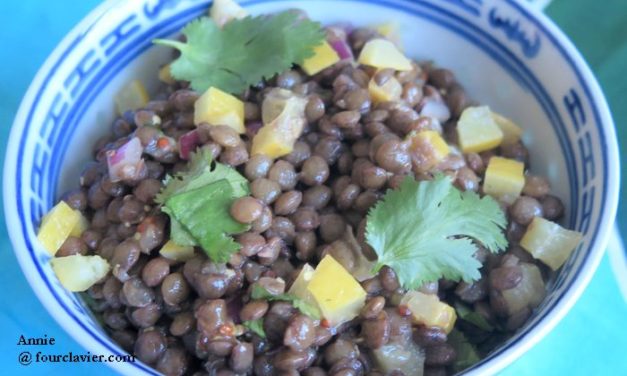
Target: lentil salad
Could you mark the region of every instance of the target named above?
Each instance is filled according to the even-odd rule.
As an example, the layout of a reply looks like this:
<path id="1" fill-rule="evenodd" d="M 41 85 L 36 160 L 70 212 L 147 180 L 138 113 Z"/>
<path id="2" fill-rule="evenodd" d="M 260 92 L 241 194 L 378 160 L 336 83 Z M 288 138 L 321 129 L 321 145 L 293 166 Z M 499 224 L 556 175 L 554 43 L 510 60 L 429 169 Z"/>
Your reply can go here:
<path id="1" fill-rule="evenodd" d="M 440 375 L 456 373 L 476 362 L 524 324 L 545 296 L 545 284 L 579 242 L 579 235 L 556 225 L 565 210 L 560 199 L 552 195 L 547 179 L 529 173 L 529 152 L 520 138 L 522 129 L 510 120 L 472 101 L 451 70 L 405 58 L 398 37 L 386 27 L 351 28 L 327 25 L 322 45 L 290 60 L 287 69 L 249 84 L 242 93 L 217 76 L 208 87 L 169 63 L 159 73 L 163 89 L 149 101 L 140 82 L 130 82 L 116 99 L 120 115 L 112 125 L 112 133 L 94 145 L 94 160 L 85 166 L 78 188 L 64 194 L 60 203 L 42 221 L 39 238 L 54 257 L 52 266 L 62 283 L 72 291 L 84 291 L 107 331 L 126 350 L 164 374 L 259 375 Z M 445 238 L 473 237 L 472 260 L 478 264 L 476 278 L 468 278 L 463 268 L 432 278 L 407 276 L 395 263 L 375 265 L 391 247 L 378 248 L 375 243 L 374 213 L 393 201 L 394 194 L 436 191 L 436 184 L 454 195 L 498 208 L 505 246 L 492 248 L 485 239 L 459 231 Z M 218 0 L 211 11 L 212 22 L 225 33 L 238 21 L 250 19 L 235 3 Z M 185 59 L 185 47 L 179 47 L 174 58 Z M 306 24 L 307 17 L 297 12 L 300 26 Z M 191 32 L 181 43 L 194 43 Z M 60 232 L 49 234 L 51 225 Z"/>

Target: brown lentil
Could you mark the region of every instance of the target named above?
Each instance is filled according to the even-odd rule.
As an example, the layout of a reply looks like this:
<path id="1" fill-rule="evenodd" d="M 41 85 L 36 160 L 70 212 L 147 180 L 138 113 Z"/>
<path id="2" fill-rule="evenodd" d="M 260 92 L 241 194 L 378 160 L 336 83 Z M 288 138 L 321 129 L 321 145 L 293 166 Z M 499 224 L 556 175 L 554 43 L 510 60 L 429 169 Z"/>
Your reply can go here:
<path id="1" fill-rule="evenodd" d="M 160 257 L 149 260 L 142 271 L 142 279 L 145 284 L 150 287 L 154 287 L 160 284 L 163 280 L 170 272 L 170 266 L 168 261 L 163 258 Z"/>
<path id="2" fill-rule="evenodd" d="M 296 186 L 298 179 L 297 175 L 292 164 L 286 161 L 282 160 L 277 160 L 274 164 L 270 169 L 268 173 L 268 179 L 277 182 L 282 190 L 284 191 L 292 189 Z"/>
<path id="3" fill-rule="evenodd" d="M 263 207 L 262 203 L 258 200 L 254 198 L 250 197 L 243 197 L 238 199 L 231 205 L 230 212 L 232 217 L 239 222 L 248 224 L 253 222 L 259 218 L 262 215 Z"/>
<path id="4" fill-rule="evenodd" d="M 244 101 L 245 135 L 221 124 L 194 124 L 194 107 L 199 95 L 184 82 L 173 83 L 144 107 L 121 115 L 111 124 L 111 134 L 95 144 L 94 158 L 81 173 L 79 189 L 69 191 L 61 198 L 87 218 L 90 227 L 79 237 L 68 237 L 56 256 L 95 253 L 110 261 L 112 274 L 87 290 L 113 339 L 164 374 L 207 373 L 223 376 L 244 374 L 273 375 L 383 376 L 370 351 L 389 343 L 406 344 L 413 340 L 425 351 L 425 374 L 447 374 L 456 355 L 442 329 L 412 324 L 409 308 L 399 305 L 405 291 L 392 268 L 383 267 L 375 277 L 359 281 L 369 297 L 358 318 L 332 329 L 324 318 L 319 325 L 288 303 L 250 299 L 251 285 L 258 284 L 275 295 L 288 291 L 306 261 L 314 267 L 321 258 L 329 254 L 349 269 L 357 265 L 355 247 L 372 260 L 376 255 L 365 239 L 366 214 L 389 188 L 395 189 L 408 176 L 427 181 L 437 171 L 451 177 L 459 189 L 481 193 L 486 164 L 493 155 L 514 158 L 528 165 L 530 153 L 521 141 L 480 153 L 460 153 L 457 149 L 431 169 L 425 171 L 415 164 L 416 149 L 408 150 L 407 134 L 431 129 L 442 134 L 450 145 L 459 144 L 455 121 L 472 102 L 451 71 L 425 63 L 412 63 L 413 69 L 404 72 L 353 65 L 344 60 L 309 78 L 299 67 L 285 71 L 248 89 L 239 98 Z M 197 132 L 200 145 L 217 161 L 234 167 L 248 179 L 252 196 L 234 200 L 229 210 L 234 219 L 251 227 L 249 231 L 233 236 L 242 248 L 228 257 L 227 263 L 213 263 L 196 246 L 194 258 L 185 262 L 165 259 L 156 252 L 168 239 L 168 217 L 155 202 L 165 176 L 186 170 L 189 164 L 178 157 L 179 137 L 192 131 Z M 494 254 L 479 245 L 473 257 L 482 263 L 482 278 L 473 282 L 435 281 L 421 285 L 416 291 L 434 295 L 447 304 L 462 301 L 487 320 L 511 332 L 523 325 L 531 313 L 531 306 L 512 312 L 502 292 L 520 286 L 523 276 L 521 262 L 538 265 L 538 261 L 517 244 L 535 215 L 557 221 L 564 213 L 563 203 L 552 194 L 546 178 L 527 174 L 522 194 L 512 205 L 502 205 L 509 217 L 506 233 L 509 245 L 505 254 Z M 261 103 L 278 86 L 306 98 L 304 130 L 289 154 L 275 158 L 250 154 L 252 139 L 262 125 Z M 146 148 L 144 167 L 136 179 L 113 182 L 107 172 L 106 154 L 137 136 Z M 371 81 L 381 86 L 393 79 L 403 87 L 399 101 L 374 103 L 367 88 Z M 366 41 L 379 36 L 373 29 L 361 28 L 348 32 L 348 41 L 356 57 Z M 427 101 L 443 101 L 452 115 L 449 121 L 419 115 Z M 458 326 L 473 342 L 484 342 L 486 334 L 461 322 Z M 261 338 L 242 325 L 242 321 L 261 320 L 267 338 Z M 172 150 L 154 152 L 154 147 L 164 135 Z M 347 32 L 334 26 L 326 31 L 343 40 Z M 401 376 L 400 370 L 388 374 Z"/>

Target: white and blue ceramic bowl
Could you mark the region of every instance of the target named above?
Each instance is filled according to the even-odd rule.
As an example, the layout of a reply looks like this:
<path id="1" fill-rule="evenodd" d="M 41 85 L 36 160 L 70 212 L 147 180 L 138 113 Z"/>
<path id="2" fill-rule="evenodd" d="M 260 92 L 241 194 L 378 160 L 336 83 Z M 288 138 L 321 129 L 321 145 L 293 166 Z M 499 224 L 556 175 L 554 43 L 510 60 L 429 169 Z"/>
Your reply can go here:
<path id="1" fill-rule="evenodd" d="M 514 119 L 526 129 L 524 140 L 530 148 L 533 172 L 549 177 L 555 193 L 563 199 L 567 208 L 563 225 L 585 233 L 582 243 L 550 284 L 548 296 L 524 327 L 514 336 L 467 372 L 479 375 L 496 373 L 539 341 L 569 310 L 590 280 L 602 256 L 617 208 L 619 163 L 616 136 L 607 104 L 594 77 L 578 52 L 553 23 L 540 13 L 514 0 L 243 0 L 242 4 L 255 14 L 295 7 L 303 8 L 315 19 L 327 23 L 346 20 L 362 26 L 393 20 L 399 23 L 407 53 L 413 57 L 432 60 L 455 71 L 473 98 Z M 48 253 L 36 242 L 36 230 L 42 216 L 65 189 L 76 186 L 82 165 L 90 158 L 91 146 L 98 136 L 108 132 L 114 114 L 113 93 L 131 78 L 139 78 L 151 89 L 155 89 L 157 69 L 168 57 L 171 51 L 151 45 L 152 39 L 172 36 L 187 22 L 207 12 L 209 0 L 138 0 L 134 1 L 108 1 L 96 9 L 67 36 L 48 59 L 31 85 L 21 105 L 11 132 L 4 169 L 4 201 L 7 224 L 17 257 L 26 276 L 39 298 L 52 315 L 77 341 L 94 354 L 122 354 L 123 350 L 108 337 L 79 298 L 63 289 L 51 271 Z M 109 363 L 124 374 L 156 374 L 148 366 L 138 363 Z"/>

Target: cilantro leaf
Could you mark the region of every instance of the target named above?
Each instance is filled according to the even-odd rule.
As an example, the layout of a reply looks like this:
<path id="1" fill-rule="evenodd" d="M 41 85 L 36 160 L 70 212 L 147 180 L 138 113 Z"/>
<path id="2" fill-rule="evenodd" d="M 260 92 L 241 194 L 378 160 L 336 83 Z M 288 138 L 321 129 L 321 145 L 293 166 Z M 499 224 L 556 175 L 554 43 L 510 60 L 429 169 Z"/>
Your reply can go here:
<path id="1" fill-rule="evenodd" d="M 203 92 L 213 86 L 231 93 L 240 93 L 250 86 L 283 71 L 313 55 L 313 48 L 324 41 L 324 34 L 319 23 L 304 19 L 294 12 L 286 11 L 277 14 L 236 19 L 227 23 L 221 31 L 211 18 L 204 17 L 191 22 L 182 30 L 187 39 L 186 43 L 173 40 L 155 40 L 154 43 L 169 46 L 180 50 L 181 56 L 171 64 L 171 73 L 176 79 L 190 81 L 193 89 Z"/>
<path id="2" fill-rule="evenodd" d="M 262 338 L 266 338 L 266 334 L 263 328 L 263 318 L 259 318 L 259 319 L 248 321 L 244 321 L 243 324 L 245 327 Z"/>
<path id="3" fill-rule="evenodd" d="M 253 285 L 251 293 L 251 299 L 259 299 L 271 301 L 285 301 L 289 302 L 297 309 L 302 313 L 316 320 L 320 319 L 320 313 L 317 307 L 309 303 L 302 299 L 290 294 L 286 293 L 274 295 L 269 292 L 264 288 L 258 285 Z"/>
<path id="4" fill-rule="evenodd" d="M 460 302 L 456 302 L 454 306 L 456 311 L 459 318 L 485 331 L 491 332 L 494 330 L 494 326 L 489 323 L 483 316 Z"/>
<path id="5" fill-rule="evenodd" d="M 243 197 L 249 193 L 247 180 L 235 170 L 219 163 L 212 164 L 212 154 L 206 149 L 202 149 L 197 153 L 192 154 L 188 169 L 173 176 L 169 176 L 164 180 L 165 185 L 154 201 L 162 205 L 161 210 L 170 216 L 170 237 L 177 244 L 183 246 L 201 246 L 213 262 L 226 262 L 232 253 L 236 252 L 240 247 L 230 236 L 247 230 L 248 226 L 236 222 L 231 216 L 229 210 L 232 203 L 236 198 Z"/>
<path id="6" fill-rule="evenodd" d="M 455 361 L 452 367 L 454 372 L 459 372 L 475 364 L 481 360 L 481 358 L 476 348 L 468 340 L 463 333 L 457 330 L 453 330 L 448 335 L 448 342 L 455 348 L 457 356 Z"/>
<path id="7" fill-rule="evenodd" d="M 155 199 L 156 203 L 163 205 L 167 199 L 176 194 L 196 189 L 220 180 L 225 179 L 231 183 L 235 197 L 242 197 L 249 194 L 248 181 L 234 169 L 228 166 L 218 163 L 212 164 L 212 154 L 208 149 L 202 148 L 198 152 L 192 153 L 188 167 L 183 171 L 173 176 L 167 176 L 164 182 L 164 187 Z"/>
<path id="8" fill-rule="evenodd" d="M 455 188 L 448 177 L 441 175 L 430 181 L 418 182 L 408 176 L 397 190 L 389 190 L 384 197 L 367 215 L 366 240 L 374 249 L 378 257 L 375 269 L 379 269 L 384 265 L 391 267 L 397 274 L 400 283 L 407 289 L 416 288 L 426 282 L 435 281 L 443 277 L 452 280 L 462 279 L 468 282 L 480 278 L 479 269 L 482 265 L 473 256 L 477 248 L 471 239 L 475 240 L 494 253 L 507 247 L 507 242 L 502 230 L 506 225 L 506 219 L 497 202 L 488 196 L 481 198 L 474 192 L 462 192 Z"/>
<path id="9" fill-rule="evenodd" d="M 174 243 L 180 246 L 197 246 L 198 243 L 185 227 L 184 225 L 179 222 L 171 211 L 171 210 L 164 206 L 160 209 L 165 213 L 168 214 L 170 218 L 170 237 Z"/>
<path id="10" fill-rule="evenodd" d="M 228 212 L 233 199 L 233 190 L 229 181 L 223 179 L 200 188 L 175 195 L 168 199 L 165 206 L 166 212 L 175 218 L 189 233 L 207 253 L 210 259 L 215 262 L 225 262 L 229 260 L 230 255 L 239 250 L 240 246 L 230 235 L 246 231 L 248 226 L 235 221 Z"/>

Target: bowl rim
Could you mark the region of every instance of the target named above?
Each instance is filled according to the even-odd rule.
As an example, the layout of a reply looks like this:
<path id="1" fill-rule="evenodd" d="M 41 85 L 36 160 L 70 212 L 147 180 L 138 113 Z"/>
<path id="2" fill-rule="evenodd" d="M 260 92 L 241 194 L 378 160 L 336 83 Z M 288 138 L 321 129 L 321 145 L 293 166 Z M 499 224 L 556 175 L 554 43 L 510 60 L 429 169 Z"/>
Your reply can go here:
<path id="1" fill-rule="evenodd" d="M 467 373 L 476 374 L 495 373 L 509 365 L 541 340 L 547 333 L 551 331 L 573 306 L 590 281 L 601 260 L 610 236 L 618 205 L 620 165 L 618 150 L 618 143 L 614 125 L 607 102 L 598 82 L 581 54 L 570 40 L 548 16 L 524 2 L 517 0 L 505 0 L 524 15 L 549 38 L 565 60 L 568 61 L 585 91 L 596 120 L 600 134 L 606 136 L 600 140 L 604 145 L 603 155 L 607 170 L 606 200 L 605 204 L 606 214 L 599 218 L 598 231 L 586 257 L 582 262 L 578 277 L 569 288 L 564 290 L 558 301 L 538 323 L 528 329 L 520 339 L 506 348 L 496 357 L 478 365 Z M 21 102 L 12 125 L 5 154 L 4 173 L 5 182 L 10 181 L 15 175 L 17 167 L 11 157 L 17 155 L 18 141 L 22 135 L 27 118 L 27 113 L 34 103 L 37 92 L 41 89 L 47 75 L 52 74 L 64 51 L 68 49 L 77 38 L 89 32 L 93 24 L 97 23 L 106 13 L 119 4 L 125 3 L 124 0 L 106 0 L 95 8 L 74 27 L 53 50 L 35 76 Z M 68 319 L 68 315 L 59 309 L 57 301 L 41 287 L 42 279 L 37 273 L 33 273 L 35 264 L 22 249 L 23 236 L 13 231 L 8 231 L 18 261 L 32 289 L 53 318 L 79 343 L 86 349 L 101 351 L 107 349 L 84 333 L 84 328 Z M 20 227 L 16 217 L 15 193 L 13 186 L 5 183 L 3 187 L 4 212 L 8 229 Z M 127 363 L 108 363 L 114 368 L 120 371 L 129 370 Z M 141 370 L 154 374 L 152 369 L 136 361 Z M 253 3 L 274 2 L 277 0 L 257 0 Z M 412 4 L 413 0 L 396 0 Z M 346 0 L 357 3 L 363 0 Z M 250 1 L 243 1 L 244 7 Z"/>

